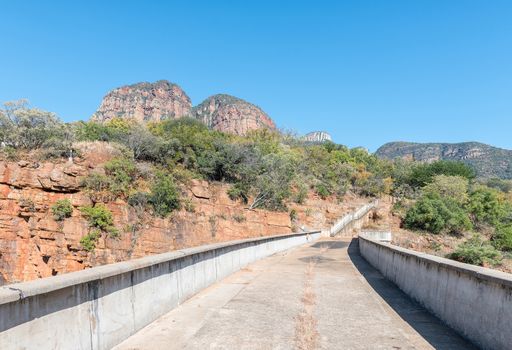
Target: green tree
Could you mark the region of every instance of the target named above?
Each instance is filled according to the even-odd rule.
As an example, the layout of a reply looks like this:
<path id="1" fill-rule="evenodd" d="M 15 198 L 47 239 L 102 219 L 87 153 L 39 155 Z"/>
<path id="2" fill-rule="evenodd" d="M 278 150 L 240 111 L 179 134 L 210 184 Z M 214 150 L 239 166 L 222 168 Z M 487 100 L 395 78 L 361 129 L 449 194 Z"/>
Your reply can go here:
<path id="1" fill-rule="evenodd" d="M 468 201 L 468 195 L 469 181 L 466 177 L 457 176 L 437 175 L 432 178 L 432 182 L 431 182 L 424 187 L 423 192 L 429 194 L 438 195 L 444 198 L 449 198 L 462 205 Z"/>
<path id="2" fill-rule="evenodd" d="M 405 228 L 424 230 L 436 234 L 446 232 L 458 234 L 471 229 L 472 225 L 466 212 L 454 201 L 448 198 L 442 198 L 437 195 L 426 195 L 419 199 L 407 212 L 404 221 Z"/>

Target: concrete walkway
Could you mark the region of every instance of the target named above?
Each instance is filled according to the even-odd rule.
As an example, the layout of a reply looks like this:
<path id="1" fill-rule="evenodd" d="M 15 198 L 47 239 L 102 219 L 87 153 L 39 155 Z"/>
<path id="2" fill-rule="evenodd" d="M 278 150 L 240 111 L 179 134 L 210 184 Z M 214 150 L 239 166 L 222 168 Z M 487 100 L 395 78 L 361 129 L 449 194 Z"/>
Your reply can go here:
<path id="1" fill-rule="evenodd" d="M 254 263 L 243 270 L 210 287 L 120 344 L 116 349 L 336 349 L 471 349 L 474 348 L 388 282 L 359 255 L 357 241 L 325 239 L 312 244 L 291 250 Z"/>

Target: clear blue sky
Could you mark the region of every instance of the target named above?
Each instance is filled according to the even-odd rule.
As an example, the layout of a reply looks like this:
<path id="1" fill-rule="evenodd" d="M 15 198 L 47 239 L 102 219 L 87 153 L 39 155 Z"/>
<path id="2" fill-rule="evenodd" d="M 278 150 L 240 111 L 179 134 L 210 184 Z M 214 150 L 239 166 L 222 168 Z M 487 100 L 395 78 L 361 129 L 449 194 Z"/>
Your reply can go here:
<path id="1" fill-rule="evenodd" d="M 512 1 L 482 0 L 278 1 L 15 1 L 0 0 L 0 102 L 27 97 L 34 106 L 53 111 L 66 121 L 89 118 L 107 91 L 118 86 L 141 81 L 170 80 L 182 86 L 195 105 L 214 93 L 227 93 L 243 98 L 260 106 L 282 127 L 304 133 L 314 130 L 326 130 L 332 134 L 335 141 L 351 146 L 364 146 L 373 151 L 383 143 L 394 140 L 455 142 L 474 140 L 512 149 Z"/>

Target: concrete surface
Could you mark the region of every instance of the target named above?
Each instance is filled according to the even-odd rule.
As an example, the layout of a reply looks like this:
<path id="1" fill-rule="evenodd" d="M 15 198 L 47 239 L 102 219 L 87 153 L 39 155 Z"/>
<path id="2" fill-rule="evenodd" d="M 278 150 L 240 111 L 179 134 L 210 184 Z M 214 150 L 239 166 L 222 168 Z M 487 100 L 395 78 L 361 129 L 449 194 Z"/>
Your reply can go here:
<path id="1" fill-rule="evenodd" d="M 198 247 L 95 268 L 39 280 L 0 287 L 0 350 L 14 349 L 109 349 L 200 291 L 254 261 L 318 239 L 321 233 L 316 231 L 244 240 Z"/>
<path id="2" fill-rule="evenodd" d="M 482 348 L 487 349 L 512 349 L 512 275 L 496 270 L 460 263 L 455 261 L 417 252 L 374 240 L 361 234 L 359 241 L 362 256 L 373 266 L 379 270 L 383 275 L 453 328 Z"/>
<path id="3" fill-rule="evenodd" d="M 374 269 L 360 256 L 357 245 L 346 238 L 324 238 L 319 241 L 256 262 L 222 281 L 211 286 L 118 345 L 115 350 L 158 349 L 317 349 L 473 349 L 471 345 L 409 298 Z"/>

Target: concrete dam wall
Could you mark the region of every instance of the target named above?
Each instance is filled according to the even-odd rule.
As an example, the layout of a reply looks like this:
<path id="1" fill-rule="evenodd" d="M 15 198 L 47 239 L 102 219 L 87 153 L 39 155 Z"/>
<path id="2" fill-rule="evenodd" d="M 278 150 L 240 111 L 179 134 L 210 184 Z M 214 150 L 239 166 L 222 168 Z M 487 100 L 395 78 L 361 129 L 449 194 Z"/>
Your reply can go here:
<path id="1" fill-rule="evenodd" d="M 512 343 L 512 275 L 491 269 L 461 263 L 451 260 L 413 251 L 374 240 L 369 235 L 361 234 L 359 238 L 359 244 L 361 255 L 374 267 L 406 293 L 462 335 L 483 349 L 511 349 Z"/>

